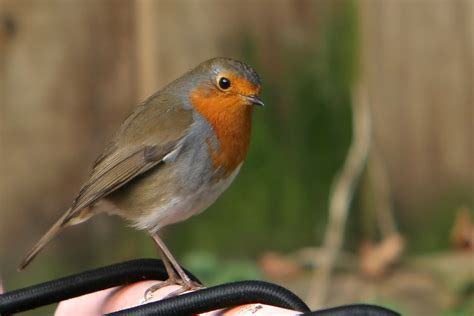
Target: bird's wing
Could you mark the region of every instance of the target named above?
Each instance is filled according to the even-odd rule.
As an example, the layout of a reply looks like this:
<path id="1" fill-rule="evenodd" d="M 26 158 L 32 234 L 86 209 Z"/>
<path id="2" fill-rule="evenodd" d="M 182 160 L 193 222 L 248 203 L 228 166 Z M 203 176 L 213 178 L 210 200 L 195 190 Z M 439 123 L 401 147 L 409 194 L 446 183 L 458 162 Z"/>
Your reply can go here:
<path id="1" fill-rule="evenodd" d="M 179 150 L 180 141 L 185 137 L 192 123 L 192 112 L 179 107 L 162 104 L 143 104 L 123 124 L 105 151 L 95 162 L 91 175 L 81 189 L 64 219 L 63 224 L 81 213 L 81 209 L 87 207 L 116 190 L 137 176 L 147 171 L 163 162 L 163 158 L 175 150 Z M 161 102 L 159 100 L 152 100 L 147 103 Z"/>

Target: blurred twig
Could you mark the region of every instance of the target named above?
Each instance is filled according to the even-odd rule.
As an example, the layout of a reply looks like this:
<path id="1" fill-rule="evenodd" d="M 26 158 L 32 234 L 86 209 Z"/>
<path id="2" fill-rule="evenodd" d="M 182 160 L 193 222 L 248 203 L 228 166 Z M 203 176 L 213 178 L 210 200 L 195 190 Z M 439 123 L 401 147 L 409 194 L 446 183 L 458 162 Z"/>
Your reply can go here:
<path id="1" fill-rule="evenodd" d="M 378 225 L 383 239 L 399 233 L 398 232 L 393 214 L 391 191 L 389 180 L 383 159 L 377 147 L 373 143 L 370 155 L 370 160 L 368 164 L 368 172 L 371 183 L 372 189 L 375 193 L 375 212 L 377 217 Z"/>
<path id="2" fill-rule="evenodd" d="M 314 308 L 321 307 L 326 299 L 328 287 L 334 261 L 342 245 L 347 217 L 350 204 L 357 181 L 366 164 L 371 142 L 371 123 L 370 110 L 368 102 L 367 90 L 363 85 L 363 80 L 360 80 L 354 95 L 352 104 L 353 110 L 353 139 L 345 162 L 339 174 L 335 177 L 330 195 L 329 210 L 329 219 L 323 245 L 324 256 L 318 258 L 318 262 L 315 263 L 316 269 L 311 282 L 307 300 L 310 306 Z"/>
<path id="3" fill-rule="evenodd" d="M 404 249 L 405 243 L 403 237 L 398 231 L 394 217 L 391 193 L 390 184 L 386 168 L 381 154 L 374 141 L 370 151 L 370 157 L 367 166 L 367 173 L 371 197 L 371 201 L 374 205 L 368 205 L 369 203 L 365 206 L 376 219 L 378 229 L 382 238 L 376 242 L 366 236 L 359 244 L 359 264 L 360 272 L 365 276 L 373 279 L 383 276 L 388 270 L 400 257 Z"/>

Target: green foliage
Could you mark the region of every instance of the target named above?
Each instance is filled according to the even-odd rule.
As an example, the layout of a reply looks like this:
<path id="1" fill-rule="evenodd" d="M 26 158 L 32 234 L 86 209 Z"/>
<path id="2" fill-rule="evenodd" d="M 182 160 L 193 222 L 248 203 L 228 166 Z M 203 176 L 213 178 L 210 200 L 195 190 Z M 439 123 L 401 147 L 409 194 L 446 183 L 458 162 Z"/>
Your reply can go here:
<path id="1" fill-rule="evenodd" d="M 472 296 L 471 295 L 470 300 L 467 300 L 462 304 L 452 309 L 444 311 L 442 314 L 444 316 L 472 316 L 474 313 L 474 297 Z"/>
<path id="2" fill-rule="evenodd" d="M 195 274 L 197 275 L 202 282 L 208 286 L 216 285 L 239 280 L 258 279 L 262 279 L 262 276 L 258 268 L 254 262 L 239 260 L 231 260 L 225 261 L 219 260 L 217 256 L 209 252 L 201 251 L 193 251 L 186 255 L 183 260 L 183 264 Z"/>

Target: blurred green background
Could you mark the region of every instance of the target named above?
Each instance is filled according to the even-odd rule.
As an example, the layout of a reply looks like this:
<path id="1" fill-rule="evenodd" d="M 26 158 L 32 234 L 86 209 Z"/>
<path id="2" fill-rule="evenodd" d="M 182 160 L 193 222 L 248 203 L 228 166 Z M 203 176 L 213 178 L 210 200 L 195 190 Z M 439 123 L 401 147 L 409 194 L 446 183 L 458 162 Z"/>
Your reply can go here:
<path id="1" fill-rule="evenodd" d="M 373 145 L 381 158 L 390 193 L 389 202 L 398 228 L 405 241 L 405 250 L 395 266 L 375 278 L 365 276 L 356 259 L 364 242 L 381 240 L 374 203 L 379 191 L 366 170 L 358 183 L 347 226 L 344 251 L 355 256 L 331 286 L 335 293 L 356 275 L 358 282 L 351 293 L 330 297 L 326 305 L 366 301 L 389 306 L 411 314 L 471 315 L 474 258 L 472 254 L 473 214 L 473 126 L 474 2 L 470 0 L 318 1 L 219 1 L 215 0 L 63 1 L 1 0 L 0 5 L 0 255 L 0 275 L 6 290 L 133 258 L 158 256 L 147 235 L 129 228 L 120 219 L 104 216 L 68 230 L 50 244 L 25 273 L 14 271 L 24 253 L 68 207 L 88 173 L 90 165 L 127 114 L 144 98 L 202 61 L 215 56 L 229 56 L 243 60 L 254 67 L 262 77 L 265 108 L 255 110 L 251 149 L 242 171 L 228 191 L 205 213 L 162 231 L 166 242 L 183 264 L 210 285 L 247 278 L 267 279 L 286 285 L 303 297 L 311 278 L 308 264 L 291 257 L 297 250 L 321 246 L 327 222 L 330 187 L 347 154 L 352 135 L 352 89 L 362 80 L 369 96 L 373 122 Z M 300 266 L 301 272 L 283 280 L 266 272 L 261 256 L 273 251 Z M 424 283 L 411 300 L 390 289 L 395 273 L 409 273 L 408 281 L 398 285 L 400 292 Z M 453 241 L 458 214 L 467 214 L 462 221 L 471 244 L 466 248 Z M 449 261 L 455 267 L 461 281 L 451 286 L 445 269 L 435 264 Z M 412 271 L 424 270 L 422 279 Z M 46 308 L 31 314 L 52 312 Z M 434 267 L 422 264 L 435 261 Z"/>

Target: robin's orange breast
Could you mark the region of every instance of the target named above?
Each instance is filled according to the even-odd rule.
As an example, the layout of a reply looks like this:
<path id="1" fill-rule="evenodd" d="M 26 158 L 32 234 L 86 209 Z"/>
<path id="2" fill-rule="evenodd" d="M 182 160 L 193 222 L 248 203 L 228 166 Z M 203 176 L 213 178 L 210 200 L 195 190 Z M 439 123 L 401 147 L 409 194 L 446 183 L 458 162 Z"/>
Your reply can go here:
<path id="1" fill-rule="evenodd" d="M 191 93 L 190 100 L 195 108 L 212 126 L 219 144 L 219 148 L 215 148 L 209 139 L 207 145 L 213 161 L 213 165 L 218 168 L 223 172 L 222 176 L 229 176 L 243 161 L 247 153 L 250 141 L 252 112 L 252 107 L 244 102 L 239 95 L 229 94 L 223 94 L 218 91 L 205 91 L 198 89 Z"/>

